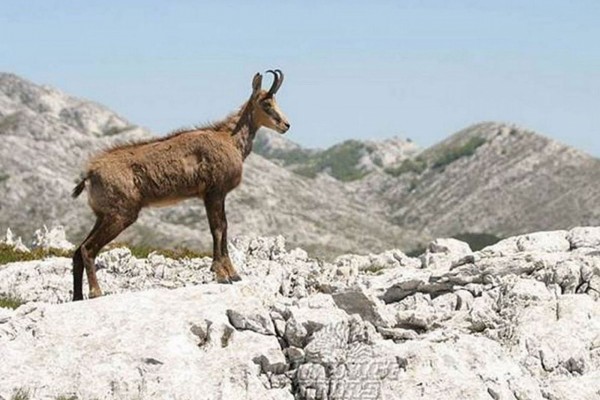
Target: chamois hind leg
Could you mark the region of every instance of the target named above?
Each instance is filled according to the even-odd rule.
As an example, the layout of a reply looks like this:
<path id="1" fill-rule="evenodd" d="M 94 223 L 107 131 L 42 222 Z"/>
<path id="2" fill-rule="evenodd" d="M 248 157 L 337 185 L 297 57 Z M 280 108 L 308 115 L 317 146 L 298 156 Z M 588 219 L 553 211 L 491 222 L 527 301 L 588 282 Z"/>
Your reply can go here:
<path id="1" fill-rule="evenodd" d="M 98 215 L 94 226 L 90 232 L 79 247 L 75 250 L 73 257 L 73 301 L 82 300 L 83 298 L 82 287 L 84 264 L 84 262 L 81 250 L 83 245 L 98 228 L 101 222 L 102 216 Z"/>
<path id="2" fill-rule="evenodd" d="M 213 261 L 211 269 L 215 274 L 218 283 L 231 283 L 228 267 L 231 263 L 227 254 L 226 243 L 223 246 L 223 232 L 226 232 L 227 226 L 224 210 L 224 196 L 219 193 L 210 193 L 205 196 L 204 200 L 205 206 L 213 241 Z M 225 247 L 225 252 L 223 251 Z"/>
<path id="3" fill-rule="evenodd" d="M 84 262 L 89 286 L 89 298 L 93 298 L 101 296 L 102 292 L 97 281 L 95 263 L 95 259 L 100 250 L 107 244 L 115 238 L 125 229 L 137 219 L 137 211 L 129 215 L 113 214 L 105 215 L 102 219 L 98 227 L 81 246 L 81 254 Z"/>
<path id="4" fill-rule="evenodd" d="M 223 221 L 223 228 L 221 238 L 221 252 L 224 257 L 224 267 L 231 281 L 240 281 L 241 278 L 235 269 L 232 263 L 228 253 L 227 227 L 227 222 L 225 210 L 225 199 L 221 202 Z"/>

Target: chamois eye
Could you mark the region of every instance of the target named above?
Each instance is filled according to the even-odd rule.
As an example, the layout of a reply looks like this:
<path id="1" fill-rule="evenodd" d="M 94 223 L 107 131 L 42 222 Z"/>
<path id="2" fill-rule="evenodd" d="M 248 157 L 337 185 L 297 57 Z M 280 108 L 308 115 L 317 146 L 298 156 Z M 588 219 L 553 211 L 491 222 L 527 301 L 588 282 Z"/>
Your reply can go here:
<path id="1" fill-rule="evenodd" d="M 273 107 L 272 106 L 271 103 L 267 102 L 265 102 L 264 101 L 263 106 L 265 109 L 269 109 Z"/>

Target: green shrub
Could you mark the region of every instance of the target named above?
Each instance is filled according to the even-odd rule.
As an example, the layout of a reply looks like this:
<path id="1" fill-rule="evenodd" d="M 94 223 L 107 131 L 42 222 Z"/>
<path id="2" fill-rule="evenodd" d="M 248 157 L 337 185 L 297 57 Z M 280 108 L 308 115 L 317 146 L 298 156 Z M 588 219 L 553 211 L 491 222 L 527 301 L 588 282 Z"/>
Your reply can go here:
<path id="1" fill-rule="evenodd" d="M 5 244 L 0 244 L 0 265 L 13 262 L 37 260 L 49 257 L 72 257 L 72 253 L 73 252 L 59 249 L 44 249 L 38 248 L 28 252 L 20 251 L 9 245 Z"/>
<path id="2" fill-rule="evenodd" d="M 479 147 L 487 141 L 483 138 L 479 137 L 473 137 L 461 146 L 455 147 L 451 147 L 437 157 L 433 164 L 433 168 L 437 169 L 442 168 L 459 159 L 463 157 L 467 157 L 473 155 L 478 147 Z"/>
<path id="3" fill-rule="evenodd" d="M 368 173 L 356 167 L 363 156 L 367 149 L 363 143 L 354 140 L 350 140 L 313 155 L 307 160 L 305 164 L 294 170 L 297 173 L 309 177 L 315 177 L 319 172 L 326 171 L 335 178 L 341 181 L 353 181 L 363 177 Z"/>
<path id="4" fill-rule="evenodd" d="M 399 166 L 386 168 L 384 172 L 395 177 L 397 177 L 406 173 L 414 173 L 419 174 L 426 170 L 427 166 L 427 161 L 420 157 L 413 159 L 407 159 L 402 162 Z"/>

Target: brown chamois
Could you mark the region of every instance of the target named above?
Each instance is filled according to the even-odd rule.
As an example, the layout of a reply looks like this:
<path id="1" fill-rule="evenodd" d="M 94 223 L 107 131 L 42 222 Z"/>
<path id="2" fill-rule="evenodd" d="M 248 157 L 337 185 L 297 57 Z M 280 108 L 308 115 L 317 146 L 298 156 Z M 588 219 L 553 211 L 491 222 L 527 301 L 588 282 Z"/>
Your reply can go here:
<path id="1" fill-rule="evenodd" d="M 276 103 L 275 96 L 283 81 L 283 73 L 279 70 L 268 70 L 275 78 L 269 91 L 261 90 L 262 75 L 257 72 L 252 81 L 252 94 L 239 110 L 219 122 L 189 130 L 177 132 L 165 137 L 147 141 L 117 146 L 94 157 L 89 162 L 85 176 L 73 191 L 74 199 L 87 187 L 89 205 L 97 217 L 94 227 L 75 252 L 73 258 L 73 300 L 83 300 L 82 286 L 83 272 L 85 267 L 89 288 L 89 298 L 103 295 L 96 277 L 95 258 L 100 250 L 136 220 L 142 207 L 172 204 L 184 199 L 195 197 L 203 198 L 213 240 L 213 260 L 211 268 L 219 283 L 230 283 L 241 279 L 234 268 L 228 255 L 225 204 L 225 196 L 240 184 L 242 177 L 243 160 L 250 154 L 254 137 L 259 127 L 265 127 L 283 134 L 289 129 L 290 125 Z"/>

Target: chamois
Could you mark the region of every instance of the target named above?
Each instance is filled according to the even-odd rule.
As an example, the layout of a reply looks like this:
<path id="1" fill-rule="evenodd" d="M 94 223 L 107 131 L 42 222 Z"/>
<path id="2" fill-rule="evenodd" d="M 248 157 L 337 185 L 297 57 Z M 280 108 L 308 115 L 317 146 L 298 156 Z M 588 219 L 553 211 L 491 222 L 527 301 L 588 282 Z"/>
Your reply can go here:
<path id="1" fill-rule="evenodd" d="M 188 130 L 178 131 L 168 136 L 151 140 L 117 146 L 90 159 L 84 178 L 74 188 L 72 196 L 76 198 L 87 187 L 88 202 L 96 216 L 96 222 L 91 231 L 75 252 L 73 258 L 73 301 L 83 299 L 82 287 L 83 271 L 85 267 L 89 288 L 89 297 L 94 298 L 102 295 L 96 276 L 94 260 L 101 249 L 135 221 L 142 207 L 173 204 L 181 200 L 194 197 L 203 198 L 213 241 L 213 259 L 211 268 L 220 284 L 241 280 L 230 260 L 227 245 L 227 224 L 225 210 L 225 196 L 241 183 L 243 162 L 251 152 L 253 140 L 259 127 L 265 127 L 284 134 L 291 126 L 276 103 L 275 95 L 283 82 L 284 76 L 280 70 L 267 70 L 275 77 L 269 91 L 262 90 L 262 76 L 259 72 L 253 77 L 251 97 L 238 110 L 219 122 Z"/>

